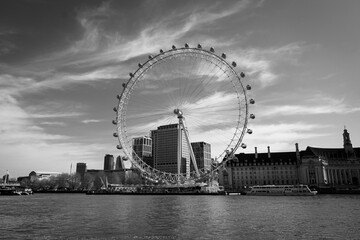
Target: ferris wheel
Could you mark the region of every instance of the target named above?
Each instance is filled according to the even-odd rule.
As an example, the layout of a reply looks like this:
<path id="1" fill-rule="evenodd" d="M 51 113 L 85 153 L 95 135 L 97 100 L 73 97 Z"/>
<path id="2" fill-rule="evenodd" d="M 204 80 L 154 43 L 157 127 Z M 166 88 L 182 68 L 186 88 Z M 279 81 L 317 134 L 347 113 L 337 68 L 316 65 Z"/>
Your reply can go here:
<path id="1" fill-rule="evenodd" d="M 255 119 L 255 114 L 249 114 L 248 105 L 256 102 L 252 99 L 248 99 L 247 92 L 252 89 L 250 85 L 244 86 L 242 81 L 246 74 L 237 72 L 235 62 L 228 62 L 224 53 L 217 55 L 212 47 L 206 50 L 199 44 L 194 48 L 185 43 L 184 47 L 178 48 L 173 45 L 171 49 L 165 51 L 161 49 L 158 55 L 149 55 L 147 61 L 138 64 L 137 70 L 130 74 L 129 80 L 123 84 L 121 94 L 117 95 L 118 103 L 114 109 L 117 119 L 112 121 L 116 126 L 116 132 L 113 136 L 118 138 L 119 144 L 117 146 L 146 179 L 159 183 L 180 183 L 204 180 L 213 174 L 232 158 L 239 147 L 246 148 L 246 144 L 241 142 L 246 132 L 251 134 L 252 130 L 247 128 L 248 118 Z M 140 138 L 151 142 L 148 147 L 153 148 L 149 151 L 153 153 L 151 165 L 145 158 L 146 157 L 134 148 L 134 139 Z M 206 157 L 198 155 L 194 149 L 194 143 L 205 143 L 208 147 Z M 212 161 L 212 165 L 209 169 L 209 161 Z M 207 165 L 202 163 L 207 160 Z"/>

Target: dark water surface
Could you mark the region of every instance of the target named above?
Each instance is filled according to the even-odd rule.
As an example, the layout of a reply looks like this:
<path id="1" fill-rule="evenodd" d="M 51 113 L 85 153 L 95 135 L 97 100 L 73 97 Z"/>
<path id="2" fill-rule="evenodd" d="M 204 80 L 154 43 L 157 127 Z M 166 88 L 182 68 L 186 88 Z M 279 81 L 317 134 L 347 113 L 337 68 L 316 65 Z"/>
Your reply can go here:
<path id="1" fill-rule="evenodd" d="M 111 195 L 59 194 L 36 194 L 32 196 L 0 196 L 0 239 L 360 239 L 360 195 L 320 195 L 312 197 L 275 196 L 268 197 L 260 196 L 163 196 Z"/>

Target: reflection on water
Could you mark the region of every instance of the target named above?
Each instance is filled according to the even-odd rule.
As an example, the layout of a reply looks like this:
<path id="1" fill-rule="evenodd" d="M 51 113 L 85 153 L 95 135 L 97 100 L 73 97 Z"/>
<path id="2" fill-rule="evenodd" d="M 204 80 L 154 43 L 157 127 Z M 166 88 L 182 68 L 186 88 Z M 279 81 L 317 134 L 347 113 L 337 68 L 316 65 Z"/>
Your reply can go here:
<path id="1" fill-rule="evenodd" d="M 136 195 L 92 196 L 80 194 L 36 194 L 32 196 L 0 196 L 0 238 L 11 239 L 145 239 L 320 239 L 358 239 L 360 235 L 359 227 L 360 205 L 360 195 L 320 195 L 312 197 L 270 196 L 272 197 L 254 196 L 141 196 Z"/>

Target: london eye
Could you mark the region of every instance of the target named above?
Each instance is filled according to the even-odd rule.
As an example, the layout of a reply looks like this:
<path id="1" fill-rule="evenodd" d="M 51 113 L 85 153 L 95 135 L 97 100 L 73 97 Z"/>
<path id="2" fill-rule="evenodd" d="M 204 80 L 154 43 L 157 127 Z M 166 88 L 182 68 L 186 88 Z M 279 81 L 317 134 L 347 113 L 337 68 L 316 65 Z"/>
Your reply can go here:
<path id="1" fill-rule="evenodd" d="M 249 113 L 248 105 L 256 102 L 252 99 L 248 99 L 247 91 L 251 90 L 251 86 L 243 83 L 245 76 L 244 72 L 238 71 L 236 62 L 227 60 L 226 53 L 217 54 L 214 48 L 205 49 L 199 44 L 193 48 L 186 43 L 185 46 L 179 48 L 173 45 L 169 50 L 161 50 L 155 55 L 149 55 L 145 61 L 138 64 L 137 70 L 129 74 L 129 80 L 123 83 L 121 91 L 117 96 L 118 104 L 114 109 L 117 118 L 113 122 L 116 126 L 114 137 L 118 138 L 119 143 L 118 147 L 123 153 L 140 172 L 143 177 L 153 182 L 160 183 L 176 184 L 190 182 L 196 182 L 206 179 L 221 168 L 226 162 L 232 158 L 239 147 L 246 148 L 246 144 L 241 141 L 246 133 L 252 134 L 252 130 L 247 128 L 248 119 L 254 119 L 254 115 Z M 165 129 L 169 127 L 176 127 L 182 137 L 177 139 L 176 159 L 171 159 L 177 167 L 170 171 L 164 170 L 160 166 L 160 161 L 153 158 L 154 164 L 149 164 L 145 157 L 134 149 L 134 139 L 142 136 L 153 137 L 152 141 L 156 140 L 154 136 L 157 130 Z M 211 146 L 212 168 L 197 165 L 199 161 L 194 153 L 193 142 L 203 142 Z M 171 139 L 163 139 L 168 146 L 172 144 Z M 151 145 L 154 149 L 154 141 Z M 167 150 L 168 155 L 171 150 Z"/>

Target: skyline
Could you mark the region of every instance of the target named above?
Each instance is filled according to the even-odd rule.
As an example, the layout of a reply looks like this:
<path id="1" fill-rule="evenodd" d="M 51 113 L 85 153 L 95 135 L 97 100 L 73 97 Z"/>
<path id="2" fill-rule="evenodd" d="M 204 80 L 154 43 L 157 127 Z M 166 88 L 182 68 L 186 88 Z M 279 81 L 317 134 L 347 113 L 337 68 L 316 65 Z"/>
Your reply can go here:
<path id="1" fill-rule="evenodd" d="M 356 123 L 360 116 L 357 69 L 360 64 L 360 32 L 356 30 L 360 22 L 357 10 L 360 6 L 358 1 L 195 1 L 170 2 L 164 1 L 35 1 L 4 1 L 0 3 L 0 145 L 0 171 L 9 170 L 11 175 L 27 175 L 31 170 L 68 172 L 71 163 L 86 162 L 89 168 L 101 170 L 104 154 L 118 155 L 116 148 L 117 140 L 112 137 L 115 127 L 111 123 L 115 116 L 112 109 L 116 104 L 116 95 L 121 92 L 121 84 L 127 81 L 129 72 L 137 70 L 137 63 L 145 61 L 147 55 L 158 53 L 159 49 L 170 49 L 172 45 L 178 46 L 202 44 L 205 49 L 214 47 L 217 53 L 224 52 L 229 60 L 237 62 L 237 71 L 246 73 L 245 81 L 252 86 L 251 95 L 257 103 L 250 106 L 250 113 L 256 114 L 256 119 L 249 122 L 248 127 L 253 130 L 253 135 L 245 135 L 244 140 L 248 147 L 237 152 L 253 152 L 256 146 L 259 152 L 266 152 L 269 145 L 272 151 L 294 151 L 294 144 L 299 143 L 300 151 L 309 146 L 318 147 L 341 148 L 344 125 L 348 130 L 354 147 L 360 146 L 360 126 Z"/>

